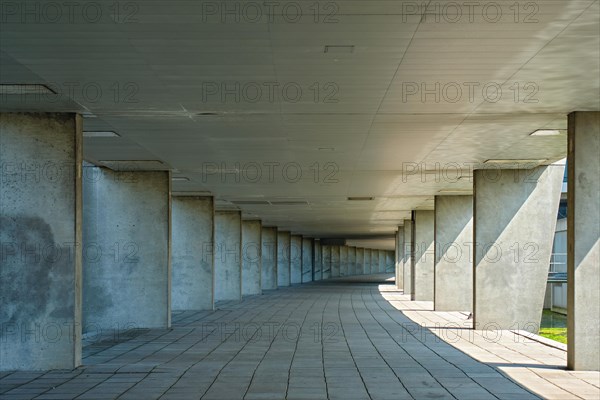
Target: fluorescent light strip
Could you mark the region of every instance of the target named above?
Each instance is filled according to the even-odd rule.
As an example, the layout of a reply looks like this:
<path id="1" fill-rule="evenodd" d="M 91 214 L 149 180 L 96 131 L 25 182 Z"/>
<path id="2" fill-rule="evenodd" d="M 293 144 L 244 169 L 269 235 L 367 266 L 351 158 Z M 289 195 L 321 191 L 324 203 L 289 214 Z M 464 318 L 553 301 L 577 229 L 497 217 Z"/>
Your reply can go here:
<path id="1" fill-rule="evenodd" d="M 120 135 L 113 131 L 84 131 L 83 134 L 84 137 L 93 137 L 97 138 L 102 137 L 106 138 L 107 137 L 120 137 Z"/>
<path id="2" fill-rule="evenodd" d="M 562 134 L 566 132 L 566 130 L 556 129 L 538 129 L 528 135 L 531 136 L 557 136 Z"/>
<path id="3" fill-rule="evenodd" d="M 0 84 L 0 94 L 5 95 L 17 95 L 40 94 L 58 94 L 47 86 L 43 84 Z"/>

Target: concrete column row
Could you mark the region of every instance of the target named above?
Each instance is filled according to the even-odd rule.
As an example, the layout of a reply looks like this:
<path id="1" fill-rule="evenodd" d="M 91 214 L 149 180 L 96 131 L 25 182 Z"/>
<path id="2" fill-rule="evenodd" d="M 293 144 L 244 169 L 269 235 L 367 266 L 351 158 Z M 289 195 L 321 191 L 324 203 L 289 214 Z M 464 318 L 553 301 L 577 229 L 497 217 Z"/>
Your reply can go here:
<path id="1" fill-rule="evenodd" d="M 536 330 L 540 320 L 564 166 L 552 165 L 526 169 L 474 170 L 474 196 L 437 196 L 434 211 L 417 210 L 397 234 L 396 266 L 393 253 L 380 250 L 329 245 L 274 228 L 262 227 L 260 221 L 243 221 L 239 211 L 215 211 L 212 197 L 172 197 L 169 171 L 128 171 L 126 166 L 114 170 L 82 165 L 82 121 L 76 114 L 7 114 L 0 115 L 0 153 L 4 171 L 0 186 L 0 233 L 2 264 L 0 271 L 0 370 L 39 370 L 73 368 L 81 363 L 81 333 L 95 335 L 134 328 L 169 328 L 172 309 L 212 309 L 217 301 L 238 301 L 245 295 L 253 295 L 281 286 L 349 275 L 394 272 L 401 278 L 403 290 L 415 300 L 433 301 L 436 309 L 471 311 L 477 328 Z M 599 288 L 599 182 L 600 120 L 598 111 L 569 114 L 569 202 L 568 225 L 569 327 L 568 364 L 571 369 L 598 369 L 600 344 L 598 320 Z"/>

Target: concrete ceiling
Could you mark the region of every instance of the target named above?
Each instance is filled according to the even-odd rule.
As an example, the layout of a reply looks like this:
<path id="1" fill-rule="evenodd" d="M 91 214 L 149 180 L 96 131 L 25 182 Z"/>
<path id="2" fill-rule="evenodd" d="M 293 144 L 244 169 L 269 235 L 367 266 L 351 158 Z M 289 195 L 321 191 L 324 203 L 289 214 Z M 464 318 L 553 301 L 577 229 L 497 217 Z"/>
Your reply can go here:
<path id="1" fill-rule="evenodd" d="M 566 157 L 566 136 L 529 136 L 532 131 L 542 128 L 565 129 L 567 112 L 600 109 L 600 14 L 598 1 L 543 0 L 534 2 L 495 2 L 499 9 L 461 6 L 462 16 L 458 18 L 452 2 L 386 1 L 282 2 L 274 14 L 264 7 L 262 18 L 252 22 L 257 11 L 240 2 L 160 1 L 123 2 L 115 14 L 114 2 L 98 3 L 94 10 L 78 8 L 53 23 L 50 9 L 40 16 L 4 13 L 0 31 L 1 83 L 42 83 L 60 93 L 56 96 L 2 95 L 2 110 L 76 111 L 84 114 L 84 131 L 115 131 L 120 137 L 84 138 L 84 158 L 95 163 L 118 160 L 156 160 L 182 180 L 173 181 L 174 192 L 213 193 L 220 208 L 240 208 L 246 216 L 297 233 L 319 237 L 379 237 L 393 233 L 413 209 L 432 209 L 434 195 L 450 190 L 463 194 L 471 191 L 470 168 L 489 159 L 545 160 L 545 164 Z M 218 12 L 226 4 L 239 11 L 222 19 Z M 421 97 L 422 84 L 434 91 L 438 90 Z M 349 201 L 353 196 L 374 197 L 370 200 Z M 292 23 L 300 6 L 303 15 Z M 315 18 L 314 4 L 321 9 Z"/>

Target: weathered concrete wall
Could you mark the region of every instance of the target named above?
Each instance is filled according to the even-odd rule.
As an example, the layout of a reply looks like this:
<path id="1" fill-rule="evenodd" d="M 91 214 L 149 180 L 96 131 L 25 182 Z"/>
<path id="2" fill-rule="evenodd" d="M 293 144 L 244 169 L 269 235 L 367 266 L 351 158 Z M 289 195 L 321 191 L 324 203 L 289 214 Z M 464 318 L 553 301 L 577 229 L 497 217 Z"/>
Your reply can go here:
<path id="1" fill-rule="evenodd" d="M 404 287 L 402 292 L 406 295 L 413 295 L 413 279 L 412 272 L 413 268 L 412 265 L 414 260 L 413 249 L 414 251 L 413 234 L 413 227 L 414 225 L 412 220 L 404 220 L 404 229 L 403 227 L 404 235 L 403 267 L 404 276 L 403 281 Z"/>
<path id="2" fill-rule="evenodd" d="M 314 245 L 314 261 L 313 280 L 317 281 L 322 279 L 322 265 L 323 261 L 322 256 L 322 250 L 320 240 L 316 239 L 315 238 Z"/>
<path id="3" fill-rule="evenodd" d="M 385 253 L 385 272 L 388 273 L 394 273 L 395 271 L 395 255 L 394 251 L 387 250 Z"/>
<path id="4" fill-rule="evenodd" d="M 380 249 L 378 253 L 378 261 L 379 263 L 378 268 L 378 272 L 381 273 L 386 272 L 386 251 Z"/>
<path id="5" fill-rule="evenodd" d="M 340 246 L 338 245 L 332 245 L 331 248 L 331 277 L 335 278 L 340 276 Z"/>
<path id="6" fill-rule="evenodd" d="M 600 289 L 599 285 L 600 277 L 600 197 L 600 161 L 600 112 L 576 112 L 569 115 L 568 125 L 569 149 L 568 160 L 569 164 L 568 179 L 568 260 L 568 368 L 576 370 L 600 370 Z"/>
<path id="7" fill-rule="evenodd" d="M 481 329 L 520 329 L 537 332 L 540 323 L 551 253 L 564 170 L 564 166 L 546 166 L 525 170 L 476 170 L 474 174 L 474 278 L 475 286 L 473 315 L 475 326 Z"/>
<path id="8" fill-rule="evenodd" d="M 364 274 L 371 274 L 371 249 L 367 248 L 365 248 L 364 251 Z"/>
<path id="9" fill-rule="evenodd" d="M 270 290 L 277 289 L 277 228 L 273 227 L 263 227 L 261 238 L 262 243 L 261 262 L 261 273 L 262 277 L 261 282 L 261 286 L 262 290 Z"/>
<path id="10" fill-rule="evenodd" d="M 332 252 L 331 245 L 321 245 L 322 251 L 322 279 L 327 279 L 331 277 L 331 262 Z"/>
<path id="11" fill-rule="evenodd" d="M 313 239 L 309 238 L 302 238 L 302 282 L 311 282 L 313 279 Z"/>
<path id="12" fill-rule="evenodd" d="M 262 228 L 260 220 L 244 220 L 242 223 L 242 296 L 253 295 L 258 295 L 262 293 L 261 284 L 262 248 L 261 240 Z"/>
<path id="13" fill-rule="evenodd" d="M 94 246 L 103 257 L 85 257 L 83 272 L 83 331 L 92 333 L 98 330 L 127 330 L 133 328 L 165 328 L 170 326 L 171 258 L 171 236 L 170 173 L 162 171 L 115 172 L 107 168 L 85 167 L 86 171 L 97 178 L 94 182 L 84 181 L 83 190 L 83 246 Z"/>
<path id="14" fill-rule="evenodd" d="M 213 249 L 214 237 L 214 206 L 212 197 L 184 196 L 177 196 L 172 198 L 172 310 L 212 310 L 214 303 L 213 285 L 214 275 L 214 253 Z"/>
<path id="15" fill-rule="evenodd" d="M 289 231 L 278 231 L 277 250 L 277 264 L 278 282 L 278 286 L 290 286 L 291 282 L 290 277 L 290 261 L 291 239 L 291 235 Z"/>
<path id="16" fill-rule="evenodd" d="M 356 274 L 360 275 L 364 274 L 364 265 L 365 249 L 363 248 L 357 248 L 356 251 L 356 263 L 357 261 Z"/>
<path id="17" fill-rule="evenodd" d="M 395 246 L 396 250 L 395 254 L 396 262 L 395 270 L 396 286 L 397 289 L 402 290 L 404 289 L 404 227 L 399 225 L 396 235 L 396 241 Z"/>
<path id="18" fill-rule="evenodd" d="M 414 277 L 413 300 L 433 301 L 434 291 L 434 239 L 434 211 L 419 210 L 414 212 L 414 252 L 415 250 L 413 269 L 412 273 Z"/>
<path id="19" fill-rule="evenodd" d="M 290 243 L 291 243 L 290 254 L 290 276 L 291 284 L 298 284 L 302 282 L 302 236 L 298 235 L 292 235 Z"/>
<path id="20" fill-rule="evenodd" d="M 81 242 L 81 183 L 82 145 L 81 118 L 73 114 L 49 114 L 0 113 L 0 156 L 2 171 L 0 182 L 0 239 L 2 256 L 0 274 L 0 370 L 30 370 L 71 369 L 81 364 L 81 290 L 82 246 L 72 245 Z"/>
<path id="21" fill-rule="evenodd" d="M 344 245 L 345 246 L 340 246 L 340 276 L 347 276 L 348 274 L 348 247 Z"/>
<path id="22" fill-rule="evenodd" d="M 348 248 L 348 264 L 349 266 L 348 275 L 356 275 L 356 247 L 352 246 Z"/>
<path id="23" fill-rule="evenodd" d="M 435 267 L 434 304 L 435 310 L 446 311 L 472 311 L 473 277 L 473 266 L 470 252 L 473 240 L 473 196 L 435 196 Z"/>
<path id="24" fill-rule="evenodd" d="M 241 253 L 242 249 L 241 242 L 242 238 L 241 229 L 241 215 L 239 211 L 215 211 L 215 248 L 214 252 L 215 272 L 215 302 L 221 301 L 240 300 L 242 296 L 241 287 L 241 274 L 242 270 L 241 259 Z"/>

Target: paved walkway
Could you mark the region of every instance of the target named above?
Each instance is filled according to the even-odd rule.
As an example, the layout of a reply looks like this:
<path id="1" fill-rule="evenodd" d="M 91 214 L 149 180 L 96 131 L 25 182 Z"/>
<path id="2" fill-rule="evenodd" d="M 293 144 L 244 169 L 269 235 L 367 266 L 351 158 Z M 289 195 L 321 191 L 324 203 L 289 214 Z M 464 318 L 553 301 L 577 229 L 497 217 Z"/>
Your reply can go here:
<path id="1" fill-rule="evenodd" d="M 465 313 L 432 312 L 430 303 L 410 301 L 389 283 L 378 284 L 385 276 L 349 278 L 282 289 L 246 299 L 240 303 L 223 303 L 216 312 L 183 312 L 174 314 L 172 330 L 137 330 L 120 337 L 94 341 L 84 348 L 84 366 L 72 371 L 52 371 L 44 373 L 3 373 L 0 380 L 0 399 L 227 399 L 341 399 L 473 399 L 600 399 L 600 374 L 593 372 L 569 372 L 564 369 L 566 352 L 530 340 L 508 331 L 490 332 L 472 331 Z"/>

